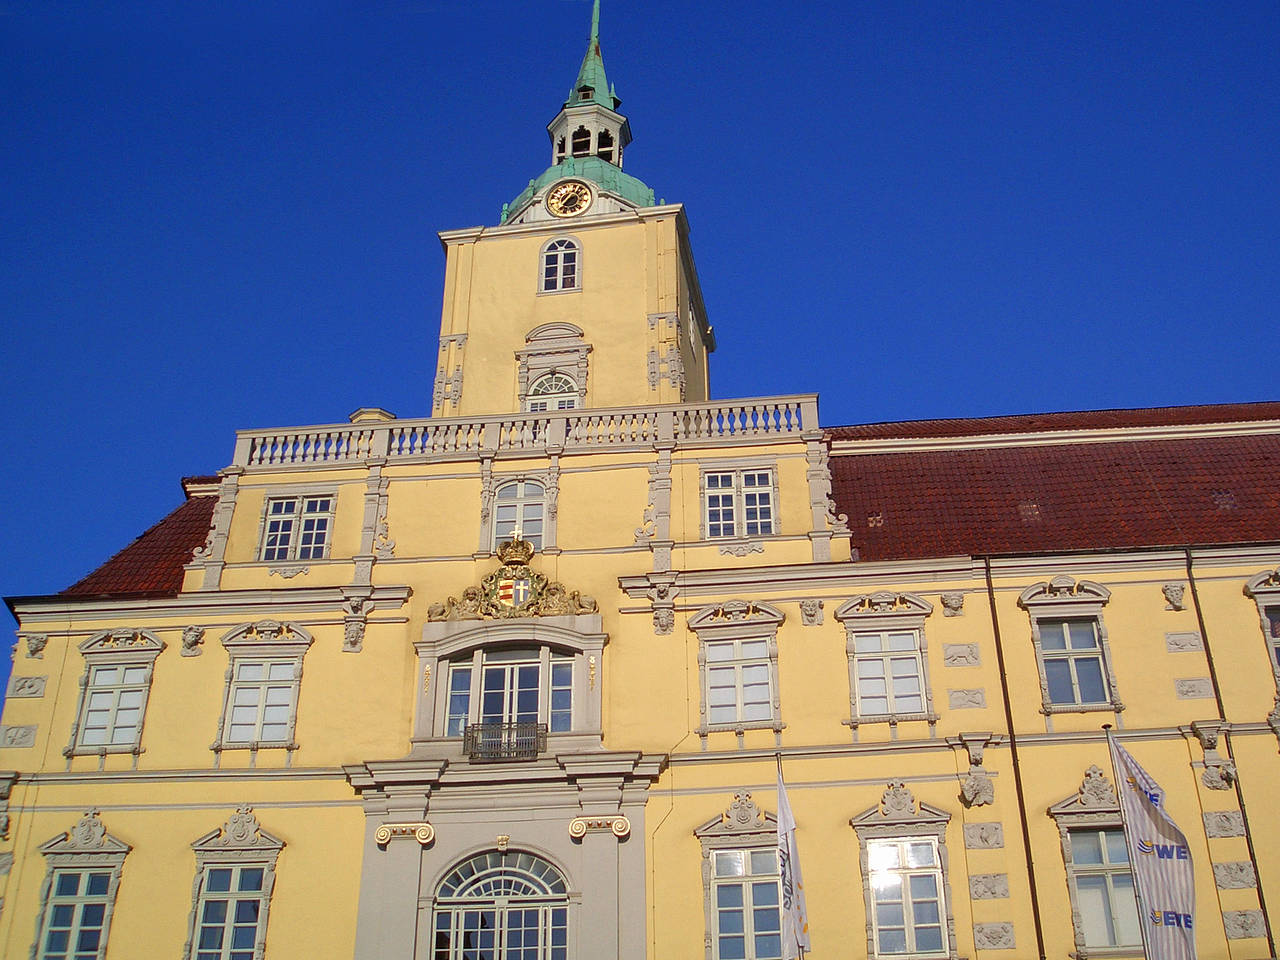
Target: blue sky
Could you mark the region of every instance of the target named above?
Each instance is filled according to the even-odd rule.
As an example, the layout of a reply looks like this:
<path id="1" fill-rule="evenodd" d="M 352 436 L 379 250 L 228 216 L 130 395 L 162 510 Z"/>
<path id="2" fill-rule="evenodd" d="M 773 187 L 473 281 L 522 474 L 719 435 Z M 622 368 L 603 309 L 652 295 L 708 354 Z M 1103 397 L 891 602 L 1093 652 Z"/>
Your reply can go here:
<path id="1" fill-rule="evenodd" d="M 1280 301 L 1280 5 L 1265 3 L 998 2 L 728 3 L 604 0 L 604 60 L 636 135 L 626 166 L 667 200 L 685 202 L 710 318 L 720 339 L 711 382 L 716 397 L 819 391 L 826 424 L 1067 409 L 1276 399 L 1276 303 Z M 486 223 L 549 162 L 545 127 L 569 89 L 586 43 L 588 0 L 177 3 L 0 0 L 0 295 L 5 335 L 0 374 L 4 400 L 0 594 L 54 593 L 92 568 L 180 502 L 179 476 L 215 471 L 229 462 L 235 428 L 341 421 L 357 406 L 383 406 L 404 417 L 428 414 L 443 262 L 435 231 Z"/>

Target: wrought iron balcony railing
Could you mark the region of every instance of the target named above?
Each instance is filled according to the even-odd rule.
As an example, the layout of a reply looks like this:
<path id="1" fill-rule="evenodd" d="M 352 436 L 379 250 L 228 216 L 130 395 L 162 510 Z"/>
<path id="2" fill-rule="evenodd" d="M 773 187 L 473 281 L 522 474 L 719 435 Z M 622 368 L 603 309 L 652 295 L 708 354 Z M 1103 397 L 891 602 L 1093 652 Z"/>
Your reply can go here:
<path id="1" fill-rule="evenodd" d="M 471 760 L 485 762 L 515 761 L 535 759 L 547 747 L 547 725 L 533 722 L 499 723 L 468 724 L 464 730 L 464 751 Z"/>

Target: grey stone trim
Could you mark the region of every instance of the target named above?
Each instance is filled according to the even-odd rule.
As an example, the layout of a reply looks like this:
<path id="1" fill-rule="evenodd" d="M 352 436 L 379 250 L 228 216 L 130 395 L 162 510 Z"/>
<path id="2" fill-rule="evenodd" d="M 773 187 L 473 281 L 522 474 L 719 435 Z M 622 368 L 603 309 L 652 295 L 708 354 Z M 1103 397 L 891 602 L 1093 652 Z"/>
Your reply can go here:
<path id="1" fill-rule="evenodd" d="M 933 703 L 925 620 L 933 611 L 933 604 L 914 593 L 894 593 L 882 590 L 850 599 L 837 608 L 833 616 L 845 626 L 850 716 L 844 723 L 850 727 L 856 740 L 859 724 L 888 722 L 896 737 L 897 723 L 910 720 L 926 720 L 933 732 L 938 719 Z M 857 668 L 856 633 L 863 631 L 879 632 L 887 630 L 915 631 L 919 644 L 918 651 L 925 708 L 922 714 L 859 715 L 857 702 Z"/>
<path id="2" fill-rule="evenodd" d="M 1198 651 L 1204 650 L 1200 634 L 1193 632 L 1170 632 L 1165 634 L 1166 650 L 1171 653 Z"/>
<path id="3" fill-rule="evenodd" d="M 999 849 L 1004 847 L 1003 825 L 999 822 L 965 823 L 963 830 L 965 845 L 966 849 Z"/>
<path id="4" fill-rule="evenodd" d="M 969 881 L 971 898 L 976 900 L 1009 898 L 1010 894 L 1008 875 L 1004 873 L 994 873 L 992 874 L 970 874 Z"/>
<path id="5" fill-rule="evenodd" d="M 7 694 L 7 699 L 42 698 L 45 693 L 48 676 L 21 676 L 11 673 Z"/>
<path id="6" fill-rule="evenodd" d="M 966 709 L 985 709 L 987 705 L 984 688 L 975 689 L 948 689 L 949 708 L 953 710 Z"/>
<path id="7" fill-rule="evenodd" d="M 948 960 L 958 960 L 958 952 L 946 840 L 946 830 L 951 818 L 949 813 L 923 802 L 917 802 L 910 790 L 903 781 L 889 782 L 879 802 L 851 819 L 850 823 L 858 839 L 860 851 L 860 874 L 864 896 L 868 958 L 877 956 L 873 918 L 874 908 L 869 873 L 868 841 L 878 839 L 898 839 L 916 837 L 931 837 L 937 842 L 942 880 Z M 967 848 L 969 826 L 965 826 Z"/>
<path id="8" fill-rule="evenodd" d="M 11 872 L 14 856 L 13 852 L 0 853 L 0 876 L 7 876 Z"/>
<path id="9" fill-rule="evenodd" d="M 956 738 L 948 738 L 949 745 L 963 745 L 968 755 L 969 769 L 961 784 L 961 800 L 967 808 L 992 804 L 995 798 L 995 783 L 989 772 L 982 767 L 986 747 L 998 744 L 1001 740 L 990 732 L 977 732 L 973 733 L 962 733 Z"/>
<path id="10" fill-rule="evenodd" d="M 819 437 L 807 440 L 806 449 L 807 468 L 806 475 L 809 491 L 811 518 L 810 538 L 812 542 L 812 558 L 815 563 L 829 562 L 831 558 L 830 542 L 833 536 L 849 536 L 848 515 L 838 513 L 836 504 L 833 498 L 828 446 Z"/>
<path id="11" fill-rule="evenodd" d="M 288 580 L 300 575 L 310 574 L 310 565 L 302 564 L 292 564 L 290 565 L 273 565 L 268 568 L 268 576 L 277 575 L 283 579 Z"/>
<path id="12" fill-rule="evenodd" d="M 1202 745 L 1204 760 L 1204 768 L 1201 778 L 1205 786 L 1212 790 L 1228 790 L 1235 782 L 1238 774 L 1232 758 L 1222 756 L 1218 749 L 1219 740 L 1222 733 L 1230 729 L 1226 721 L 1196 721 L 1191 724 L 1190 731 Z"/>
<path id="13" fill-rule="evenodd" d="M 1253 865 L 1248 861 L 1213 863 L 1213 869 L 1216 886 L 1221 889 L 1232 889 L 1255 888 L 1257 884 Z"/>
<path id="14" fill-rule="evenodd" d="M 1214 699 L 1214 694 L 1211 680 L 1207 678 L 1185 678 L 1174 680 L 1175 694 L 1178 699 L 1186 700 L 1195 699 Z"/>
<path id="15" fill-rule="evenodd" d="M 520 409 L 525 410 L 530 388 L 542 377 L 552 373 L 563 373 L 573 380 L 578 392 L 577 409 L 585 408 L 589 373 L 589 357 L 594 347 L 584 340 L 584 330 L 571 323 L 561 321 L 542 324 L 526 333 L 526 346 L 516 351 L 518 400 Z M 576 292 L 581 289 L 582 269 L 582 244 L 573 237 L 558 236 L 547 240 L 548 244 L 559 239 L 572 239 L 579 247 L 579 286 L 571 291 L 554 291 L 558 293 Z"/>
<path id="16" fill-rule="evenodd" d="M 199 926 L 199 913 L 206 868 L 213 866 L 261 866 L 265 873 L 259 899 L 261 904 L 254 953 L 255 960 L 262 960 L 277 861 L 285 842 L 262 829 L 250 806 L 238 807 L 222 827 L 205 834 L 192 844 L 196 862 L 196 868 L 192 891 L 192 905 L 188 926 L 189 934 L 183 950 L 183 960 L 190 960 L 193 954 L 193 945 Z"/>
<path id="17" fill-rule="evenodd" d="M 693 835 L 700 841 L 702 853 L 701 867 L 704 913 L 704 951 L 706 960 L 713 960 L 716 932 L 716 910 L 713 902 L 712 855 L 717 850 L 777 848 L 777 823 L 774 815 L 757 806 L 749 791 L 738 790 L 725 812 L 696 828 Z"/>
<path id="18" fill-rule="evenodd" d="M 1268 614 L 1269 608 L 1280 607 L 1280 567 L 1273 569 L 1265 570 L 1251 577 L 1245 585 L 1244 591 L 1256 604 L 1268 662 L 1274 675 L 1278 693 L 1280 693 L 1280 663 L 1277 659 L 1276 649 L 1280 649 L 1280 639 L 1273 639 L 1270 635 L 1271 626 Z"/>
<path id="19" fill-rule="evenodd" d="M 188 568 L 203 566 L 204 573 L 199 589 L 213 591 L 220 589 L 222 571 L 225 564 L 225 554 L 229 532 L 238 493 L 239 476 L 243 473 L 243 466 L 238 464 L 222 469 L 217 503 L 214 509 L 210 530 L 204 545 L 193 552 L 192 561 Z M 247 454 L 247 450 L 241 440 L 237 437 L 236 456 L 238 462 L 242 453 Z"/>
<path id="20" fill-rule="evenodd" d="M 95 634 L 78 646 L 85 661 L 84 670 L 79 679 L 79 700 L 68 744 L 63 753 L 69 759 L 77 755 L 97 755 L 103 759 L 107 753 L 133 753 L 135 766 L 142 749 L 141 743 L 155 660 L 167 646 L 150 631 L 137 628 L 121 628 Z M 84 725 L 90 674 L 94 667 L 103 665 L 144 666 L 146 670 L 143 698 L 135 739 L 129 744 L 87 745 L 80 743 L 80 732 Z"/>
<path id="21" fill-rule="evenodd" d="M 1266 929 L 1261 910 L 1223 911 L 1223 921 L 1227 940 L 1262 938 L 1266 936 Z"/>
<path id="22" fill-rule="evenodd" d="M 976 949 L 983 950 L 1015 949 L 1014 925 L 1009 922 L 974 923 L 974 941 Z"/>
<path id="23" fill-rule="evenodd" d="M 433 413 L 439 414 L 446 400 L 456 406 L 460 403 L 462 393 L 464 348 L 467 340 L 467 334 L 442 335 L 439 339 L 439 353 L 433 389 Z"/>
<path id="24" fill-rule="evenodd" d="M 1227 811 L 1211 811 L 1203 813 L 1203 819 L 1206 836 L 1210 838 L 1218 838 L 1241 837 L 1245 836 L 1245 832 L 1242 813 L 1237 809 Z"/>
<path id="25" fill-rule="evenodd" d="M 978 643 L 965 643 L 961 644 L 943 644 L 943 659 L 945 667 L 969 667 L 981 665 L 980 649 Z"/>
<path id="26" fill-rule="evenodd" d="M 771 729 L 779 736 L 784 726 L 781 716 L 777 632 L 786 617 L 782 611 L 769 604 L 731 600 L 705 607 L 689 618 L 688 626 L 699 638 L 698 656 L 700 697 L 698 734 L 705 750 L 709 732 L 732 731 L 738 735 L 740 746 L 746 729 Z M 708 718 L 708 676 L 706 644 L 714 640 L 767 639 L 772 717 L 757 721 L 736 721 L 732 723 L 711 723 Z"/>
<path id="27" fill-rule="evenodd" d="M 228 663 L 224 676 L 224 697 L 214 741 L 210 748 L 214 753 L 214 767 L 218 767 L 223 750 L 246 749 L 250 751 L 250 765 L 255 764 L 258 749 L 281 748 L 286 750 L 286 766 L 292 765 L 292 753 L 299 748 L 296 737 L 296 724 L 304 657 L 313 640 L 310 634 L 295 622 L 263 621 L 240 624 L 222 637 L 221 641 L 228 654 Z M 226 740 L 236 665 L 239 660 L 252 658 L 293 661 L 293 691 L 289 722 L 289 740 L 285 742 L 258 743 L 231 743 Z"/>
<path id="28" fill-rule="evenodd" d="M 445 738 L 448 692 L 447 674 L 450 662 L 470 658 L 477 668 L 486 648 L 510 642 L 540 648 L 543 660 L 541 676 L 548 677 L 548 662 L 552 647 L 573 652 L 573 734 L 582 749 L 599 749 L 602 736 L 602 685 L 595 678 L 608 638 L 603 632 L 599 613 L 489 621 L 430 621 L 423 625 L 422 638 L 414 644 L 418 660 L 419 679 L 413 738 L 416 748 L 461 758 L 460 738 Z M 473 669 L 472 711 L 479 710 L 480 669 Z M 540 696 L 540 722 L 547 722 L 548 700 Z M 551 735 L 549 749 L 568 735 Z"/>
<path id="29" fill-rule="evenodd" d="M 1110 591 L 1100 584 L 1086 580 L 1076 580 L 1070 576 L 1059 575 L 1046 582 L 1037 583 L 1021 592 L 1018 603 L 1028 612 L 1031 621 L 1032 639 L 1041 686 L 1042 705 L 1041 712 L 1048 716 L 1057 713 L 1090 712 L 1100 710 L 1124 711 L 1124 703 L 1120 700 L 1108 635 L 1101 611 L 1110 598 Z M 1041 620 L 1060 618 L 1094 619 L 1097 633 L 1103 668 L 1108 686 L 1108 702 L 1103 704 L 1055 704 L 1050 702 L 1040 630 Z"/>
<path id="30" fill-rule="evenodd" d="M 37 848 L 47 859 L 46 873 L 41 889 L 35 935 L 30 951 L 30 960 L 37 960 L 55 872 L 59 869 L 95 868 L 110 870 L 101 937 L 96 955 L 97 960 L 101 960 L 105 955 L 124 860 L 132 848 L 126 843 L 108 834 L 97 810 L 93 809 L 86 812 L 71 829 L 50 839 Z"/>
<path id="31" fill-rule="evenodd" d="M 0 747 L 7 749 L 29 748 L 35 746 L 37 725 L 6 725 L 0 727 Z"/>

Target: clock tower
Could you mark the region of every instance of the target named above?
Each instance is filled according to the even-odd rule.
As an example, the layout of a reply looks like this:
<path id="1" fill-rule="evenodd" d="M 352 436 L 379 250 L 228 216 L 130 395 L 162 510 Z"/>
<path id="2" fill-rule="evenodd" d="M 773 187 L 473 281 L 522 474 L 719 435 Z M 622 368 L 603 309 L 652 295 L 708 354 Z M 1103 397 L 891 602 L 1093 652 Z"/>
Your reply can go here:
<path id="1" fill-rule="evenodd" d="M 656 203 L 653 190 L 621 168 L 632 133 L 613 86 L 607 81 L 599 40 L 599 0 L 595 0 L 587 49 L 570 94 L 547 128 L 551 142 L 551 164 L 502 209 L 499 225 L 441 232 L 447 260 L 433 407 L 435 417 L 537 412 L 584 407 L 605 408 L 702 401 L 709 396 L 707 355 L 716 345 L 707 319 L 689 241 L 689 228 L 682 204 Z"/>

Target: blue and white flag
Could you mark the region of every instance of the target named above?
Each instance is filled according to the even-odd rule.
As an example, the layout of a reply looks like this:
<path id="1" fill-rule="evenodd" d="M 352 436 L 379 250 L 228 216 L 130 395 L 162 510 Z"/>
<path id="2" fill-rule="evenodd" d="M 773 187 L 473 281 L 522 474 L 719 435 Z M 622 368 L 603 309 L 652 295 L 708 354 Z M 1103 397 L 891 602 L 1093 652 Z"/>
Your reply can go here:
<path id="1" fill-rule="evenodd" d="M 803 883 L 795 838 L 796 825 L 787 794 L 780 766 L 778 772 L 777 850 L 781 882 L 781 910 L 782 960 L 798 960 L 810 947 Z"/>
<path id="2" fill-rule="evenodd" d="M 1186 838 L 1166 811 L 1163 791 L 1123 746 L 1109 738 L 1129 847 L 1133 855 L 1132 869 L 1142 915 L 1138 918 L 1146 933 L 1149 960 L 1195 960 L 1195 898 L 1193 866 Z"/>

